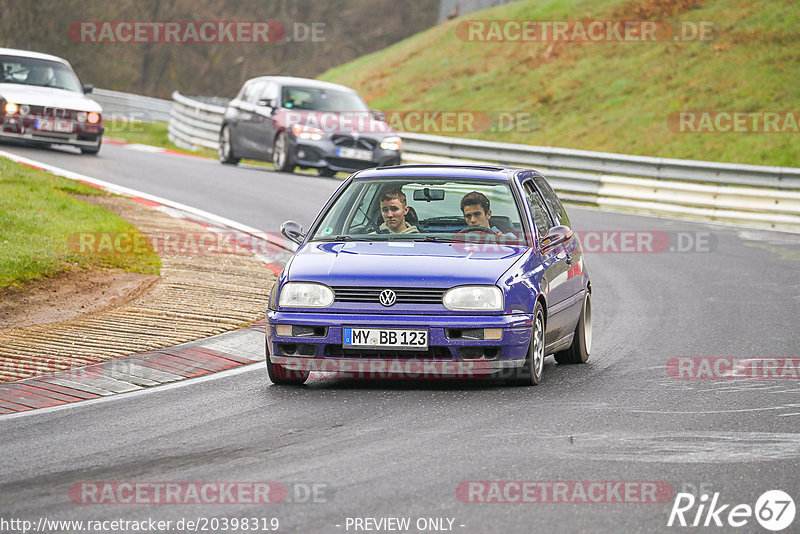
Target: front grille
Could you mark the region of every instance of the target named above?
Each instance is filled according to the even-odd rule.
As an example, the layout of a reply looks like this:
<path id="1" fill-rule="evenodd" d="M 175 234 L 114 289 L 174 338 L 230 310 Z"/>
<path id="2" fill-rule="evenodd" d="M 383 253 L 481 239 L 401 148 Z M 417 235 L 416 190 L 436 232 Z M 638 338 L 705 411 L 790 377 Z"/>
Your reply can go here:
<path id="1" fill-rule="evenodd" d="M 441 304 L 445 289 L 429 288 L 385 288 L 343 287 L 333 287 L 336 302 L 380 303 L 379 298 L 381 292 L 387 289 L 391 289 L 395 292 L 396 298 L 395 304 Z"/>
<path id="2" fill-rule="evenodd" d="M 432 346 L 424 351 L 400 350 L 374 349 L 344 348 L 340 345 L 331 345 L 325 345 L 324 352 L 324 357 L 347 358 L 387 359 L 408 360 L 453 360 L 450 350 L 446 347 L 440 346 Z"/>
<path id="3" fill-rule="evenodd" d="M 349 135 L 337 134 L 332 137 L 332 141 L 336 146 L 354 148 L 364 149 L 372 151 L 377 147 L 378 143 L 375 139 L 361 137 L 355 138 Z"/>

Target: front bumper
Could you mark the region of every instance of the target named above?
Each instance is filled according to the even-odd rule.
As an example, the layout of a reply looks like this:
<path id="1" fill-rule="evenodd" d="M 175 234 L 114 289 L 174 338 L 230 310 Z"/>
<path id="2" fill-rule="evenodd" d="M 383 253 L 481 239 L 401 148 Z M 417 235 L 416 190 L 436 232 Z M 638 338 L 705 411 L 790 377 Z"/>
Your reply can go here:
<path id="1" fill-rule="evenodd" d="M 396 315 L 367 316 L 356 314 L 338 314 L 268 311 L 266 328 L 267 350 L 271 361 L 292 370 L 337 373 L 343 376 L 416 377 L 475 377 L 499 374 L 524 366 L 531 335 L 531 316 L 524 314 L 492 316 L 462 316 Z M 415 351 L 396 349 L 344 348 L 342 331 L 344 326 L 370 328 L 426 329 L 428 333 L 428 350 Z M 312 335 L 286 337 L 277 335 L 276 325 L 302 326 L 315 331 Z M 464 332 L 479 331 L 483 329 L 501 329 L 502 335 L 500 340 L 488 340 L 463 337 Z"/>
<path id="2" fill-rule="evenodd" d="M 379 143 L 372 151 L 372 158 L 368 160 L 352 159 L 339 157 L 337 152 L 338 146 L 334 144 L 330 136 L 326 136 L 317 141 L 296 138 L 294 135 L 290 135 L 295 162 L 300 167 L 327 168 L 341 172 L 351 172 L 374 167 L 398 165 L 401 163 L 401 150 L 394 151 L 381 149 Z"/>
<path id="3" fill-rule="evenodd" d="M 100 128 L 94 131 L 88 131 L 76 127 L 74 131 L 70 133 L 62 133 L 39 130 L 16 123 L 12 123 L 6 122 L 0 129 L 0 140 L 20 143 L 25 144 L 60 144 L 91 148 L 96 147 L 104 132 L 104 128 Z"/>

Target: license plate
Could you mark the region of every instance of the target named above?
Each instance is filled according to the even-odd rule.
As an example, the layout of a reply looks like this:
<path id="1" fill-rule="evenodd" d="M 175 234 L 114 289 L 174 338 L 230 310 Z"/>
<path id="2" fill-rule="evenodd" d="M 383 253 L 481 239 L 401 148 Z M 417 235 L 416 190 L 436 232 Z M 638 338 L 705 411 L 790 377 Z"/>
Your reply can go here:
<path id="1" fill-rule="evenodd" d="M 39 130 L 54 131 L 52 132 L 71 133 L 73 130 L 73 125 L 71 120 L 54 120 L 46 118 L 41 118 L 36 120 L 35 128 Z"/>
<path id="2" fill-rule="evenodd" d="M 345 327 L 343 330 L 343 346 L 348 347 L 371 348 L 379 349 L 383 348 L 414 349 L 427 350 L 428 346 L 428 330 L 388 329 L 374 329 Z"/>
<path id="3" fill-rule="evenodd" d="M 348 147 L 337 147 L 337 156 L 344 158 L 352 159 L 365 160 L 369 161 L 372 160 L 372 152 L 368 150 L 350 148 Z"/>

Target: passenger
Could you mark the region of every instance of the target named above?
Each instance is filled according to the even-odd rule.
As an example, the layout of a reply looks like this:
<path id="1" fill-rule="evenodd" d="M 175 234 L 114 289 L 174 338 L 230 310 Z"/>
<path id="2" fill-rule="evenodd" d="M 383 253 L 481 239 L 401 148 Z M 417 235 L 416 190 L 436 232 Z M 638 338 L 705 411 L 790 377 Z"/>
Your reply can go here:
<path id="1" fill-rule="evenodd" d="M 406 195 L 399 189 L 391 189 L 382 195 L 380 201 L 381 215 L 384 221 L 379 228 L 378 233 L 404 234 L 419 233 L 418 227 L 406 223 L 406 216 L 409 211 L 406 199 Z"/>

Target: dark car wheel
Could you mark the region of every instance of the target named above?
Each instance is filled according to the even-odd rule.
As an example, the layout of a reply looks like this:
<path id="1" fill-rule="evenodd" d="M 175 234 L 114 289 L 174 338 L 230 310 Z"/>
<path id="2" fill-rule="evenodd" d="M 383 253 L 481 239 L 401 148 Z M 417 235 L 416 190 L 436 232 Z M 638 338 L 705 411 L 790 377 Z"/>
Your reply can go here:
<path id="1" fill-rule="evenodd" d="M 101 147 L 102 143 L 102 137 L 98 137 L 96 146 L 84 147 L 80 147 L 81 154 L 87 154 L 94 155 L 98 153 Z"/>
<path id="2" fill-rule="evenodd" d="M 542 310 L 541 304 L 538 300 L 534 308 L 533 319 L 532 333 L 527 356 L 524 366 L 516 369 L 516 376 L 509 380 L 511 384 L 517 386 L 530 386 L 537 385 L 541 382 L 543 374 L 543 367 L 545 355 L 544 351 L 545 347 L 545 323 L 544 314 Z"/>
<path id="3" fill-rule="evenodd" d="M 326 167 L 322 167 L 324 168 L 317 168 L 317 171 L 320 176 L 327 177 L 332 177 L 336 175 L 337 171 L 331 169 Z"/>
<path id="4" fill-rule="evenodd" d="M 275 170 L 282 172 L 294 172 L 296 167 L 287 134 L 284 132 L 280 132 L 275 139 L 273 149 L 273 158 L 272 158 Z"/>
<path id="5" fill-rule="evenodd" d="M 218 152 L 218 156 L 221 163 L 234 165 L 239 164 L 240 158 L 235 157 L 232 146 L 230 130 L 228 126 L 224 126 L 220 132 L 220 136 Z"/>
<path id="6" fill-rule="evenodd" d="M 309 371 L 302 371 L 290 370 L 281 365 L 273 364 L 270 359 L 269 355 L 267 355 L 266 364 L 269 377 L 272 382 L 277 385 L 301 385 L 305 383 L 309 376 Z"/>
<path id="7" fill-rule="evenodd" d="M 569 348 L 554 355 L 555 360 L 560 364 L 576 364 L 585 363 L 590 357 L 592 338 L 592 321 L 591 294 L 587 292 L 584 300 L 579 320 L 574 333 L 573 341 Z"/>

